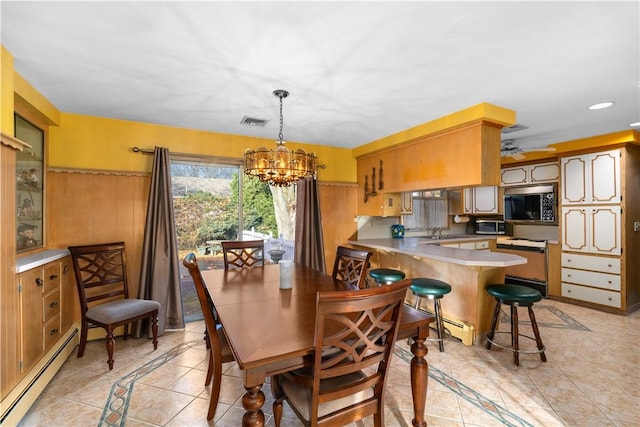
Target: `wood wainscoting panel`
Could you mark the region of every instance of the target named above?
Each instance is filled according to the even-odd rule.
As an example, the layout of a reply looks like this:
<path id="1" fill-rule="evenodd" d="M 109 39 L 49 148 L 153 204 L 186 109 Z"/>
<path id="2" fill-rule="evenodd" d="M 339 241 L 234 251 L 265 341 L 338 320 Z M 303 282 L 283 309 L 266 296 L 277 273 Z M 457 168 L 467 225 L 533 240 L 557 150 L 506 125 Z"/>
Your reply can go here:
<path id="1" fill-rule="evenodd" d="M 331 273 L 335 259 L 336 249 L 338 245 L 345 245 L 347 241 L 357 232 L 356 213 L 357 184 L 342 184 L 320 183 L 319 187 L 319 191 L 321 215 L 323 226 L 323 239 L 327 272 Z"/>
<path id="2" fill-rule="evenodd" d="M 150 182 L 150 175 L 124 172 L 51 169 L 47 171 L 47 204 L 48 208 L 47 223 L 48 246 L 54 248 L 64 248 L 74 245 L 82 245 L 121 241 L 125 242 L 130 291 L 131 296 L 137 296 L 146 212 Z M 75 321 L 80 321 L 79 310 L 74 316 Z"/>

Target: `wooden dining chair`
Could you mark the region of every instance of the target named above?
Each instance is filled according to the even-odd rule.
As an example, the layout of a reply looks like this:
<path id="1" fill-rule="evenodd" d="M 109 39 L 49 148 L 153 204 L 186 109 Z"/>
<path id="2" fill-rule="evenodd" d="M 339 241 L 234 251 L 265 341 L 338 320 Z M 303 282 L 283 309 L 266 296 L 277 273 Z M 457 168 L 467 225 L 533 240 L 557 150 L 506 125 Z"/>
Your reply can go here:
<path id="1" fill-rule="evenodd" d="M 113 356 L 115 344 L 114 331 L 117 327 L 124 326 L 123 340 L 127 340 L 129 324 L 142 319 L 150 318 L 154 349 L 157 350 L 158 312 L 161 305 L 155 301 L 129 298 L 129 290 L 127 276 L 125 254 L 125 247 L 123 242 L 69 247 L 73 264 L 80 303 L 81 317 L 81 331 L 79 347 L 77 357 L 81 359 L 85 350 L 89 323 L 106 329 L 106 342 L 109 370 L 113 369 L 114 360 Z"/>
<path id="2" fill-rule="evenodd" d="M 251 241 L 225 241 L 221 242 L 222 249 L 223 253 L 225 270 L 228 270 L 237 268 L 259 266 L 264 265 L 264 240 L 253 240 Z"/>
<path id="3" fill-rule="evenodd" d="M 207 346 L 210 350 L 209 360 L 207 373 L 205 381 L 205 386 L 212 384 L 207 420 L 210 420 L 214 418 L 220 392 L 222 369 L 222 363 L 231 362 L 235 360 L 221 325 L 214 318 L 214 310 L 213 303 L 205 287 L 197 261 L 196 257 L 193 253 L 189 253 L 183 260 L 183 264 L 188 270 L 193 280 L 205 321 L 206 331 Z"/>
<path id="4" fill-rule="evenodd" d="M 332 277 L 362 289 L 366 287 L 366 273 L 372 253 L 365 250 L 360 250 L 339 246 L 337 248 Z"/>
<path id="5" fill-rule="evenodd" d="M 315 331 L 315 348 L 312 366 L 272 377 L 271 382 L 275 400 L 273 406 L 275 425 L 279 427 L 283 410 L 283 401 L 287 401 L 305 426 L 332 426 L 345 425 L 369 416 L 374 415 L 374 426 L 383 426 L 384 414 L 383 395 L 399 324 L 399 315 L 411 280 L 404 280 L 384 287 L 347 291 L 328 291 L 318 292 Z"/>

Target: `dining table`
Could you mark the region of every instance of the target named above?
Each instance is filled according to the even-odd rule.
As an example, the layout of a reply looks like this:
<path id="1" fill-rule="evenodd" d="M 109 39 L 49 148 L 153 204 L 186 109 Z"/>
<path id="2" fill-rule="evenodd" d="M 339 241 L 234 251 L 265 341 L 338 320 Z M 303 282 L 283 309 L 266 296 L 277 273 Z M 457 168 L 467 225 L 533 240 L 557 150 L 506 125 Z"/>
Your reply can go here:
<path id="1" fill-rule="evenodd" d="M 243 377 L 245 392 L 241 402 L 245 411 L 242 422 L 243 427 L 264 425 L 264 414 L 261 409 L 266 399 L 262 387 L 268 377 L 311 365 L 313 361 L 317 295 L 318 291 L 341 290 L 355 290 L 351 286 L 327 274 L 298 263 L 294 263 L 291 289 L 280 289 L 279 264 L 273 264 L 228 270 L 218 269 L 202 271 L 202 276 L 218 317 Z M 429 334 L 429 324 L 435 319 L 432 315 L 403 304 L 397 340 L 412 338 L 411 350 L 413 357 L 410 363 L 410 371 L 414 416 L 411 423 L 416 427 L 427 426 L 424 418 L 426 399 L 428 371 L 426 340 Z"/>

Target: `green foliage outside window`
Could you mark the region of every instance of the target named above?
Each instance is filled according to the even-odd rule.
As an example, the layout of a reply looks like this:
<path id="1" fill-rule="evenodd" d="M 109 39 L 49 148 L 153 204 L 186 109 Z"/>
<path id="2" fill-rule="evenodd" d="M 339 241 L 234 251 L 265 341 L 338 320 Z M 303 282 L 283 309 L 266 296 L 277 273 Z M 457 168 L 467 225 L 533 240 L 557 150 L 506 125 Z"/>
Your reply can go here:
<path id="1" fill-rule="evenodd" d="M 273 236 L 278 236 L 278 229 L 273 204 L 273 197 L 269 185 L 254 178 L 244 177 L 243 182 L 243 219 L 245 231 L 253 229 L 257 232 L 268 234 L 270 231 Z M 232 188 L 231 203 L 236 207 L 238 202 L 238 174 L 234 173 L 230 187 Z"/>
<path id="2" fill-rule="evenodd" d="M 234 172 L 229 184 L 231 188 L 228 196 L 217 195 L 194 188 L 180 196 L 174 195 L 174 214 L 179 250 L 189 250 L 207 245 L 206 241 L 217 240 L 235 240 L 238 236 L 238 173 Z M 268 234 L 270 231 L 274 237 L 279 235 L 273 205 L 273 197 L 268 185 L 255 179 L 245 178 L 243 182 L 243 213 L 244 229 Z"/>

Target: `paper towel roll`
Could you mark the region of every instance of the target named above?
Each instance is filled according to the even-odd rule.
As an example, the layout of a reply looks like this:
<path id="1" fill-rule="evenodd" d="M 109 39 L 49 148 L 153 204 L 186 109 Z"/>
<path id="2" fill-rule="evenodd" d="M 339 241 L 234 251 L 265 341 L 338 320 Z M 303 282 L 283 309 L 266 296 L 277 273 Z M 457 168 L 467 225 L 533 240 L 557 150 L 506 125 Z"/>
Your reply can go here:
<path id="1" fill-rule="evenodd" d="M 469 222 L 470 219 L 469 216 L 463 216 L 455 215 L 454 218 L 454 222 L 457 223 L 465 223 Z"/>

